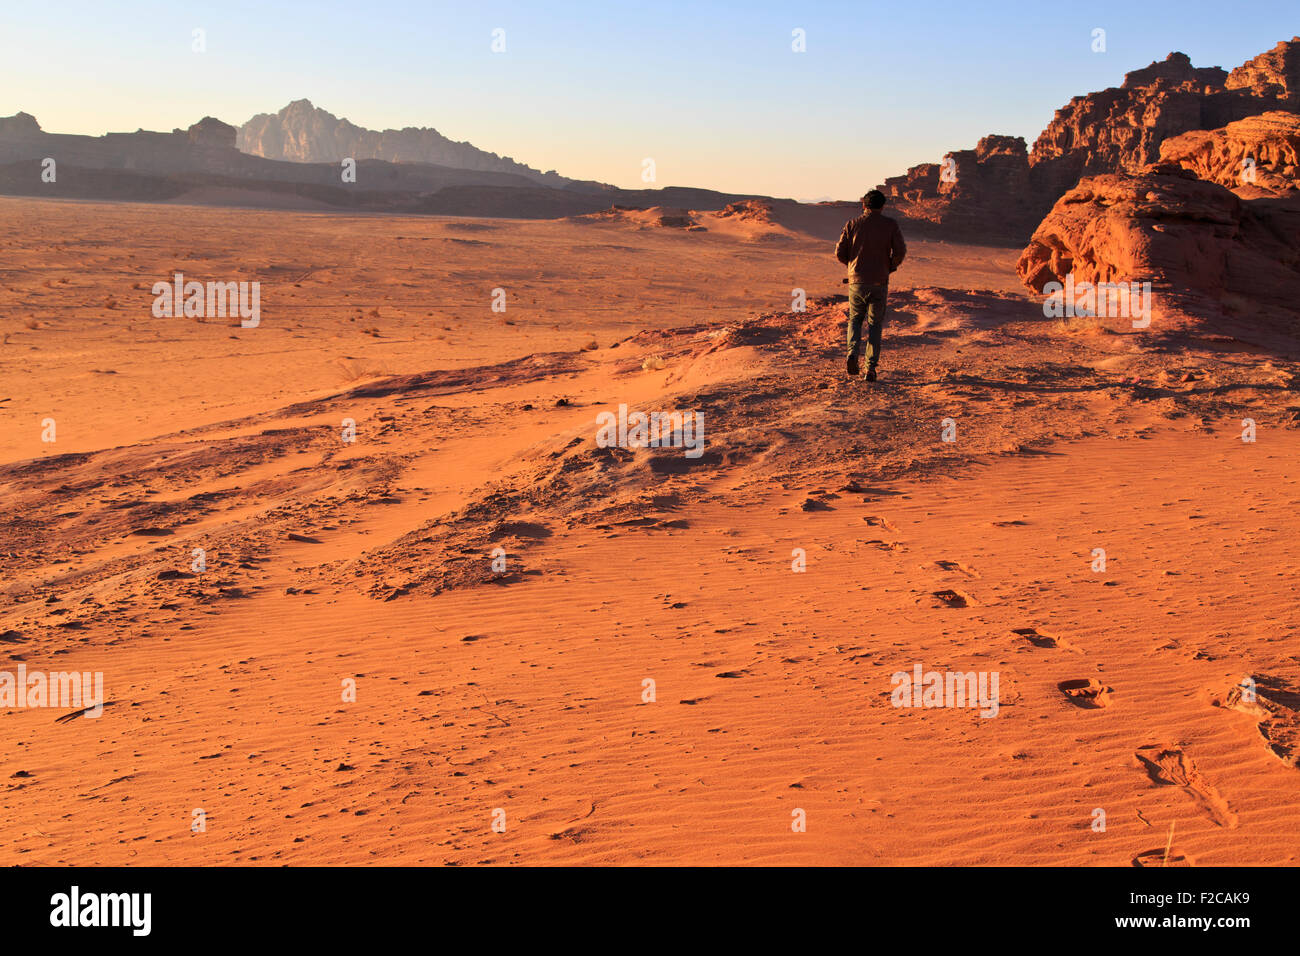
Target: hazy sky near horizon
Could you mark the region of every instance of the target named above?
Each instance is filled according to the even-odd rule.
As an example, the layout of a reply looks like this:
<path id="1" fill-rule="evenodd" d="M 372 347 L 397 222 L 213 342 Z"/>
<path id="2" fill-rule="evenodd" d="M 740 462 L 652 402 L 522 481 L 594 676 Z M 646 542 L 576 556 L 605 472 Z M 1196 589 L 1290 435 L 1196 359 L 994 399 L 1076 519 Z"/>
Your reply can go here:
<path id="1" fill-rule="evenodd" d="M 1038 2 L 678 2 L 361 2 L 49 1 L 6 5 L 0 36 L 0 115 L 29 111 L 48 132 L 85 134 L 188 126 L 208 114 L 235 125 L 301 98 L 367 128 L 432 126 L 448 137 L 568 176 L 640 188 L 643 158 L 655 159 L 658 186 L 686 185 L 804 199 L 849 198 L 918 162 L 936 162 L 948 150 L 970 148 L 986 133 L 1022 135 L 1029 144 L 1070 97 L 1121 84 L 1124 74 L 1180 49 L 1197 65 L 1230 68 L 1300 32 L 1300 4 L 1261 0 L 1237 7 L 1207 0 L 1049 4 Z M 1106 30 L 1106 52 L 1092 52 L 1094 27 Z M 491 51 L 495 28 L 505 30 L 505 52 Z M 193 30 L 205 30 L 206 52 L 193 51 Z M 791 49 L 795 29 L 805 30 L 806 52 Z"/>

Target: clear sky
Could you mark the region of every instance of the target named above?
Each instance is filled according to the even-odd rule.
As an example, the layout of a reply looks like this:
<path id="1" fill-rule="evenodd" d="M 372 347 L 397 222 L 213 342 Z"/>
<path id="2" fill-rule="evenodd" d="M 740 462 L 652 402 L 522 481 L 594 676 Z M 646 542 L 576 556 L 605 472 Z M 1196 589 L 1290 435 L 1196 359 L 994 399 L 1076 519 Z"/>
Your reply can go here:
<path id="1" fill-rule="evenodd" d="M 919 0 L 872 2 L 656 0 L 652 2 L 400 2 L 396 0 L 225 0 L 194 4 L 177 0 L 6 0 L 0 31 L 0 115 L 31 112 L 49 132 L 80 133 L 185 127 L 209 114 L 235 125 L 301 97 L 368 128 L 424 126 L 544 170 L 631 187 L 641 186 L 642 159 L 655 159 L 658 185 L 690 185 L 805 199 L 854 198 L 883 178 L 973 144 L 985 133 L 1023 135 L 1029 143 L 1070 97 L 1122 83 L 1123 74 L 1180 49 L 1197 65 L 1229 68 L 1300 32 L 1300 4 L 1293 0 L 1046 3 Z M 1106 29 L 1106 52 L 1092 52 L 1093 28 Z M 206 30 L 206 53 L 192 51 L 194 29 Z M 492 52 L 492 30 L 505 30 L 505 53 Z M 791 49 L 795 29 L 806 31 L 806 53 Z"/>

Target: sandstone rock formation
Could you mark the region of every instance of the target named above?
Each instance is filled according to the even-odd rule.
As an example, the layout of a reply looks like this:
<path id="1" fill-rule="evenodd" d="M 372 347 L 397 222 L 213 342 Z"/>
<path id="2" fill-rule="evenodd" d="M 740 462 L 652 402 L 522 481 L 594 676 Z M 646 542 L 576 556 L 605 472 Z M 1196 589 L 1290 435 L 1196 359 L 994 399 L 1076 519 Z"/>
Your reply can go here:
<path id="1" fill-rule="evenodd" d="M 911 167 L 901 176 L 889 177 L 877 188 L 891 198 L 909 203 L 918 203 L 928 199 L 936 198 L 939 194 L 939 182 L 940 165 L 936 163 L 925 163 Z"/>
<path id="2" fill-rule="evenodd" d="M 1042 195 L 1057 197 L 1083 176 L 1116 171 L 1136 172 L 1159 159 L 1160 144 L 1167 138 L 1192 130 L 1220 128 L 1238 120 L 1278 108 L 1288 102 L 1271 95 L 1262 97 L 1247 87 L 1229 88 L 1226 81 L 1230 75 L 1218 68 L 1194 68 L 1183 53 L 1171 53 L 1165 61 L 1127 74 L 1122 86 L 1074 98 L 1058 112 L 1036 141 L 1029 155 L 1034 188 Z M 1280 46 L 1300 52 L 1300 39 Z"/>
<path id="3" fill-rule="evenodd" d="M 1300 37 L 1294 37 L 1291 41 L 1281 41 L 1274 48 L 1255 57 L 1231 71 L 1225 83 L 1226 87 L 1233 90 L 1247 90 L 1257 97 L 1277 99 L 1279 106 L 1294 105 L 1300 101 Z"/>
<path id="4" fill-rule="evenodd" d="M 1139 173 L 1116 173 L 1084 178 L 1055 204 L 1020 257 L 1017 271 L 1027 288 L 1040 293 L 1049 282 L 1118 282 L 1151 282 L 1153 291 L 1184 314 L 1245 318 L 1258 328 L 1265 317 L 1283 315 L 1293 337 L 1300 326 L 1300 200 L 1243 200 L 1221 185 L 1196 179 L 1192 172 L 1172 164 L 1157 164 Z"/>
<path id="5" fill-rule="evenodd" d="M 1148 282 L 1177 315 L 1235 325 L 1240 334 L 1257 337 L 1266 327 L 1282 331 L 1293 345 L 1300 330 L 1300 37 L 1256 57 L 1224 76 L 1218 70 L 1195 70 L 1182 54 L 1128 75 L 1123 88 L 1079 98 L 1059 113 L 1030 153 L 1031 175 L 1035 188 L 1048 194 L 1080 169 L 1086 174 L 1058 200 L 1038 227 L 1018 263 L 1017 272 L 1028 288 L 1040 293 L 1048 283 Z"/>
<path id="6" fill-rule="evenodd" d="M 1281 111 L 1272 111 L 1228 124 L 1225 128 L 1209 131 L 1192 131 L 1165 140 L 1160 147 L 1160 161 L 1174 163 L 1192 172 L 1200 179 L 1225 186 L 1242 198 L 1256 198 L 1264 196 L 1290 196 L 1300 194 L 1300 114 Z"/>
<path id="7" fill-rule="evenodd" d="M 981 139 L 975 149 L 947 152 L 941 164 L 922 164 L 911 168 L 905 175 L 887 179 L 879 189 L 894 200 L 894 207 L 907 219 L 942 226 L 954 235 L 976 235 L 988 238 L 1024 239 L 1051 204 L 1031 193 L 1026 142 L 1020 137 L 990 135 Z"/>
<path id="8" fill-rule="evenodd" d="M 751 222 L 763 225 L 769 225 L 774 223 L 774 203 L 770 200 L 751 199 L 729 203 L 718 212 L 719 218 L 731 218 L 738 221 Z"/>
<path id="9" fill-rule="evenodd" d="M 544 173 L 506 157 L 478 149 L 466 142 L 454 142 L 431 128 L 386 129 L 381 131 L 366 129 L 314 106 L 308 99 L 292 101 L 276 114 L 258 114 L 243 124 L 238 133 L 237 147 L 246 153 L 271 159 L 305 163 L 337 163 L 345 158 L 382 160 L 398 163 L 426 163 L 467 170 L 511 173 L 535 182 L 558 187 L 571 181 L 553 171 Z"/>
<path id="10" fill-rule="evenodd" d="M 1173 52 L 1164 60 L 1127 74 L 1122 86 L 1076 97 L 1058 111 L 1024 157 L 1023 141 L 1003 136 L 985 137 L 975 149 L 947 153 L 942 164 L 914 165 L 904 176 L 887 179 L 882 187 L 905 217 L 940 226 L 943 233 L 992 240 L 1011 234 L 1024 240 L 1040 217 L 1082 177 L 1117 172 L 1137 173 L 1160 159 L 1162 142 L 1187 132 L 1219 129 L 1249 118 L 1276 111 L 1300 112 L 1300 39 L 1287 40 L 1230 72 L 1217 67 L 1195 68 L 1185 54 Z M 956 181 L 945 179 L 945 167 L 956 164 Z M 1257 196 L 1277 192 L 1273 179 Z M 1253 128 L 1240 127 L 1242 136 Z"/>

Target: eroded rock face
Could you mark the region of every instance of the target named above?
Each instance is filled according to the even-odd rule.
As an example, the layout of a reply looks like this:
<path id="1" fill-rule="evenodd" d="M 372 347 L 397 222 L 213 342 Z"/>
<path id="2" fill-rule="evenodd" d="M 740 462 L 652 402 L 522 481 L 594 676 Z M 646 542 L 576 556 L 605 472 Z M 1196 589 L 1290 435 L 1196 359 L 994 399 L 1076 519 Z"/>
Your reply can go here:
<path id="1" fill-rule="evenodd" d="M 946 182 L 940 177 L 939 192 L 952 198 L 983 199 L 993 192 L 1011 195 L 1023 194 L 1028 189 L 1028 156 L 1025 140 L 1021 137 L 990 135 L 981 139 L 974 150 L 964 150 L 950 153 L 944 158 L 952 161 L 952 179 Z"/>
<path id="2" fill-rule="evenodd" d="M 1289 41 L 1281 41 L 1272 49 L 1255 57 L 1231 71 L 1225 82 L 1226 88 L 1234 90 L 1247 90 L 1257 97 L 1277 99 L 1280 105 L 1293 109 L 1300 108 L 1300 35 Z"/>
<path id="3" fill-rule="evenodd" d="M 876 188 L 892 198 L 914 203 L 926 198 L 933 198 L 938 196 L 940 165 L 935 163 L 926 163 L 909 168 L 906 173 L 900 176 L 888 178 Z"/>
<path id="4" fill-rule="evenodd" d="M 1127 74 L 1123 86 L 1076 97 L 1058 111 L 1036 141 L 1030 153 L 1033 186 L 1041 195 L 1057 197 L 1083 176 L 1118 171 L 1136 172 L 1159 160 L 1161 143 L 1168 138 L 1193 130 L 1212 129 L 1277 108 L 1276 98 L 1257 96 L 1252 89 L 1227 87 L 1228 74 L 1220 68 L 1194 68 L 1184 54 L 1172 52 L 1165 61 Z"/>
<path id="5" fill-rule="evenodd" d="M 907 219 L 941 225 L 955 234 L 975 234 L 998 238 L 1018 238 L 1022 241 L 1050 204 L 1043 202 L 1030 191 L 1027 147 L 1023 138 L 1000 135 L 982 137 L 974 150 L 960 150 L 947 153 L 940 164 L 923 164 L 913 167 L 903 176 L 889 178 L 878 188 L 894 200 L 894 207 Z"/>
<path id="6" fill-rule="evenodd" d="M 742 221 L 769 224 L 773 223 L 773 203 L 769 200 L 742 200 L 727 204 L 718 214 L 719 218 L 732 218 Z"/>
<path id="7" fill-rule="evenodd" d="M 1121 282 L 1151 282 L 1155 293 L 1177 297 L 1197 311 L 1244 315 L 1259 307 L 1285 311 L 1300 318 L 1300 200 L 1243 200 L 1221 185 L 1196 179 L 1191 172 L 1173 164 L 1159 164 L 1136 174 L 1118 173 L 1085 178 L 1063 196 L 1039 226 L 1018 262 L 1017 271 L 1026 286 L 1039 294 L 1049 282 Z"/>
<path id="8" fill-rule="evenodd" d="M 1232 123 L 1221 129 L 1189 132 L 1166 140 L 1160 146 L 1160 161 L 1174 163 L 1194 173 L 1198 178 L 1227 187 L 1242 198 L 1300 196 L 1300 113 L 1272 111 Z"/>
<path id="9" fill-rule="evenodd" d="M 1135 89 L 1149 86 L 1159 81 L 1164 81 L 1172 85 L 1177 86 L 1187 83 L 1194 87 L 1222 88 L 1229 74 L 1220 67 L 1197 68 L 1192 65 L 1190 59 L 1186 54 L 1176 51 L 1170 53 L 1163 62 L 1154 62 L 1147 67 L 1127 73 L 1122 85 L 1123 89 Z"/>
<path id="10" fill-rule="evenodd" d="M 1083 177 L 1122 172 L 1137 174 L 1160 159 L 1163 142 L 1189 132 L 1218 129 L 1280 109 L 1300 114 L 1300 37 L 1280 44 L 1230 72 L 1217 67 L 1196 68 L 1185 54 L 1173 52 L 1164 60 L 1127 74 L 1122 86 L 1076 97 L 1059 110 L 1025 156 L 1023 141 L 1011 137 L 989 136 L 974 149 L 948 153 L 943 162 L 914 166 L 905 175 L 888 179 L 881 188 L 907 218 L 924 221 L 958 235 L 972 234 L 989 238 L 1017 234 L 1022 241 L 1059 198 Z M 1243 196 L 1281 195 L 1275 176 L 1288 177 L 1284 147 L 1259 190 L 1243 192 Z M 1237 145 L 1204 147 L 1225 154 L 1196 161 L 1217 168 Z M 1244 126 L 1237 132 L 1262 137 L 1263 127 Z M 1199 141 L 1179 148 L 1196 151 L 1205 145 Z M 948 182 L 953 162 L 957 169 L 956 181 Z M 1189 154 L 1189 168 L 1196 168 Z"/>

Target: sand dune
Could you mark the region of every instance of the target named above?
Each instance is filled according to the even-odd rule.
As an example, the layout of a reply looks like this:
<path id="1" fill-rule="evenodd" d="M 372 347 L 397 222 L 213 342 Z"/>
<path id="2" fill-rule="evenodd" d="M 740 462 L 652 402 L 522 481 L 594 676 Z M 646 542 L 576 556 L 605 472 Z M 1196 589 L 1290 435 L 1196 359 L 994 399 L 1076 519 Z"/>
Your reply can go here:
<path id="1" fill-rule="evenodd" d="M 614 205 L 598 212 L 571 217 L 571 222 L 616 224 L 638 229 L 666 228 L 694 232 L 711 231 L 730 238 L 751 241 L 783 241 L 798 237 L 833 241 L 837 239 L 845 223 L 860 213 L 859 203 L 837 202 L 810 204 L 787 200 L 751 199 L 731 202 L 719 209 L 694 210 L 679 207 Z"/>

